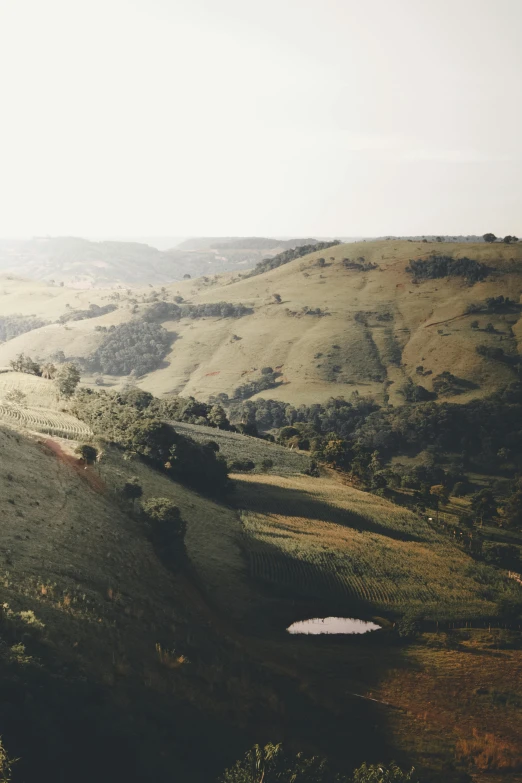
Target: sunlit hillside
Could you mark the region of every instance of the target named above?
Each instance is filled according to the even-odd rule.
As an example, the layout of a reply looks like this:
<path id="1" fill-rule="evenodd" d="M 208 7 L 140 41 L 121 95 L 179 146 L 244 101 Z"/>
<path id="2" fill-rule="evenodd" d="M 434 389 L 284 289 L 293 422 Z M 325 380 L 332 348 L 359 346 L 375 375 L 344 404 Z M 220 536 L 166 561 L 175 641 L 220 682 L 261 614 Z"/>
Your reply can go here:
<path id="1" fill-rule="evenodd" d="M 401 401 L 398 391 L 408 378 L 431 391 L 435 377 L 448 370 L 457 380 L 457 388 L 446 390 L 445 398 L 463 402 L 510 382 L 516 376 L 511 360 L 518 355 L 522 332 L 519 308 L 498 312 L 485 310 L 486 298 L 504 296 L 519 301 L 522 288 L 522 245 L 454 244 L 383 240 L 339 245 L 294 260 L 278 268 L 254 276 L 226 274 L 220 277 L 181 281 L 164 287 L 112 292 L 79 292 L 57 287 L 3 278 L 0 283 L 2 314 L 36 315 L 50 322 L 75 309 L 112 302 L 118 308 L 102 316 L 40 327 L 0 345 L 0 366 L 22 351 L 46 359 L 61 350 L 68 358 L 88 357 L 103 340 L 101 328 L 142 317 L 150 303 L 182 297 L 183 303 L 197 305 L 220 302 L 245 305 L 253 311 L 241 317 L 201 317 L 162 322 L 173 335 L 171 348 L 158 368 L 138 380 L 140 386 L 160 396 L 174 392 L 203 398 L 223 392 L 232 397 L 237 387 L 259 378 L 262 369 L 269 366 L 278 374 L 277 385 L 261 395 L 296 403 L 320 401 L 332 395 L 371 394 L 381 401 L 388 395 L 393 404 Z M 435 254 L 457 259 L 467 257 L 487 266 L 489 272 L 478 283 L 456 276 L 417 280 L 407 269 L 410 260 L 428 259 Z M 479 345 L 490 351 L 501 347 L 505 362 L 477 353 Z M 118 385 L 126 379 L 106 373 L 106 383 Z"/>

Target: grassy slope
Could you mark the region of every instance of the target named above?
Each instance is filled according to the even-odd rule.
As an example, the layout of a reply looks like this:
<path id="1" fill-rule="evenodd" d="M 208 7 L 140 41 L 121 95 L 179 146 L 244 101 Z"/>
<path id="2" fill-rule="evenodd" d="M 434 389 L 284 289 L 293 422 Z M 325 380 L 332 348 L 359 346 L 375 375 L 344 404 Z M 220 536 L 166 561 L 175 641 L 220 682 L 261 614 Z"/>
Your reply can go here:
<path id="1" fill-rule="evenodd" d="M 234 502 L 243 509 L 244 543 L 252 574 L 269 583 L 294 593 L 324 601 L 326 612 L 328 602 L 345 612 L 357 610 L 366 613 L 390 612 L 393 617 L 407 609 L 417 610 L 426 617 L 445 619 L 488 617 L 496 612 L 495 604 L 483 597 L 483 586 L 473 578 L 473 560 L 445 535 L 429 526 L 426 520 L 376 497 L 342 484 L 334 472 L 313 481 L 304 477 L 244 476 L 239 483 Z"/>
<path id="2" fill-rule="evenodd" d="M 395 391 L 408 376 L 419 381 L 414 369 L 421 364 L 434 375 L 446 369 L 481 386 L 454 399 L 461 400 L 488 392 L 514 377 L 507 366 L 479 357 L 474 350 L 477 344 L 501 345 L 509 353 L 522 338 L 522 318 L 513 326 L 514 340 L 504 316 L 462 316 L 468 303 L 482 301 L 488 296 L 503 294 L 518 299 L 522 288 L 522 243 L 514 246 L 477 244 L 423 243 L 383 240 L 342 245 L 296 260 L 270 272 L 244 280 L 223 274 L 213 285 L 197 280 L 168 285 L 167 291 L 195 303 L 218 301 L 242 302 L 255 308 L 254 315 L 238 319 L 205 318 L 164 324 L 178 335 L 165 366 L 143 378 L 140 385 L 158 395 L 175 392 L 203 398 L 224 391 L 230 394 L 240 384 L 255 377 L 263 366 L 281 367 L 283 385 L 262 394 L 296 403 L 319 401 L 333 395 L 348 395 L 355 390 L 382 398 L 386 381 L 393 382 L 389 390 L 391 402 L 401 402 Z M 130 318 L 129 304 L 123 291 L 119 310 L 106 316 L 63 326 L 52 326 L 21 336 L 0 347 L 0 366 L 21 350 L 44 356 L 59 348 L 71 356 L 88 354 L 102 337 L 93 331 L 96 324 L 109 325 Z M 3 281 L 5 313 L 23 312 L 58 317 L 68 304 L 84 307 L 91 301 L 106 303 L 108 292 L 74 292 L 38 284 Z M 458 279 L 427 281 L 416 286 L 404 270 L 409 260 L 434 253 L 473 257 L 499 270 L 484 282 L 471 286 Z M 365 273 L 343 269 L 342 259 L 360 256 L 379 267 Z M 499 329 L 499 335 L 470 330 L 470 322 L 478 317 L 481 327 L 490 321 Z M 286 310 L 300 314 L 304 306 L 330 311 L 329 317 L 291 316 Z M 367 327 L 354 320 L 354 314 L 361 311 L 370 314 Z M 402 366 L 392 364 L 393 347 L 402 349 Z M 326 257 L 328 266 L 321 270 L 316 264 L 316 256 Z M 377 321 L 377 313 L 391 313 L 392 321 Z M 275 305 L 272 294 L 280 293 L 283 303 Z M 432 375 L 422 381 L 429 388 Z M 107 379 L 119 385 L 122 379 Z"/>
<path id="3" fill-rule="evenodd" d="M 85 470 L 71 459 L 56 456 L 57 446 L 70 453 L 74 444 L 54 439 L 49 446 L 1 430 L 0 496 L 4 513 L 0 549 L 5 560 L 2 597 L 15 611 L 32 610 L 45 625 L 45 640 L 58 664 L 81 670 L 89 681 L 101 684 L 120 705 L 139 705 L 152 733 L 158 733 L 151 711 L 162 721 L 167 708 L 171 721 L 160 729 L 162 753 L 167 742 L 172 769 L 179 766 L 183 743 L 190 742 L 191 718 L 184 713 L 186 701 L 197 706 L 196 721 L 200 737 L 224 737 L 224 750 L 206 750 L 209 765 L 229 752 L 239 729 L 230 726 L 231 715 L 256 738 L 288 738 L 300 747 L 326 749 L 339 757 L 378 759 L 372 754 L 438 765 L 430 755 L 435 747 L 447 758 L 457 740 L 483 724 L 478 702 L 466 683 L 468 668 L 478 660 L 488 661 L 488 651 L 451 653 L 453 670 L 447 670 L 448 652 L 415 647 L 405 651 L 361 639 L 357 644 L 285 636 L 287 622 L 332 607 L 371 614 L 402 609 L 400 605 L 322 590 L 312 597 L 299 579 L 285 584 L 290 600 L 266 593 L 250 578 L 243 552 L 253 543 L 306 565 L 310 558 L 321 570 L 342 575 L 347 562 L 363 567 L 362 583 L 379 590 L 416 589 L 423 580 L 435 588 L 437 601 L 458 600 L 476 614 L 488 609 L 487 603 L 473 600 L 474 582 L 464 573 L 468 557 L 410 514 L 374 497 L 343 486 L 333 474 L 317 479 L 295 476 L 235 476 L 238 486 L 231 499 L 236 509 L 208 500 L 172 482 L 135 459 L 125 460 L 116 450 L 106 449 L 98 469 Z M 202 587 L 207 605 L 193 592 L 186 575 L 173 576 L 162 566 L 140 527 L 112 492 L 133 476 L 138 476 L 146 497 L 165 496 L 175 500 L 188 524 L 186 543 L 194 581 Z M 364 702 L 348 697 L 351 692 L 374 695 L 406 710 L 373 714 L 371 721 L 393 737 L 392 747 L 383 748 L 373 731 L 371 747 L 356 733 L 368 718 Z M 190 666 L 170 670 L 160 665 L 155 650 L 156 642 L 189 654 Z M 503 678 L 509 666 L 510 689 L 522 695 L 520 652 L 503 653 Z M 483 714 L 494 723 L 496 736 L 508 730 L 502 707 L 493 705 Z M 460 712 L 437 685 L 439 678 L 464 696 Z M 191 780 L 211 781 L 190 752 Z M 423 718 L 422 741 L 413 718 L 433 703 L 433 711 Z M 146 753 L 152 739 L 146 732 L 136 745 Z M 261 680 L 247 661 L 264 662 Z M 516 721 L 510 729 L 510 742 L 521 735 Z M 218 733 L 204 722 L 216 719 L 223 723 Z M 300 697 L 292 695 L 288 682 L 298 682 Z M 346 747 L 346 726 L 353 742 Z M 466 728 L 459 735 L 457 718 Z M 237 511 L 243 510 L 243 528 Z M 24 746 L 13 749 L 23 756 Z"/>

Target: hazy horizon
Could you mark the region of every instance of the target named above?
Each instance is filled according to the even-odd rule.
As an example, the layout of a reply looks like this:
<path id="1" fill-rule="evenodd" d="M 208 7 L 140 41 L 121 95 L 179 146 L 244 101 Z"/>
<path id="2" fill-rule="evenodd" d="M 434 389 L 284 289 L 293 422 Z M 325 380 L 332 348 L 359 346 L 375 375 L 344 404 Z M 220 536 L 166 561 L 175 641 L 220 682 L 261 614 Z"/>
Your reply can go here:
<path id="1" fill-rule="evenodd" d="M 516 98 L 522 59 L 520 44 L 522 5 L 518 0 L 425 0 L 368 1 L 298 0 L 256 2 L 196 0 L 91 0 L 87 2 L 21 0 L 0 5 L 0 52 L 3 120 L 0 130 L 0 237 L 44 235 L 172 237 L 239 236 L 331 237 L 440 234 L 522 234 L 520 196 L 522 108 Z"/>

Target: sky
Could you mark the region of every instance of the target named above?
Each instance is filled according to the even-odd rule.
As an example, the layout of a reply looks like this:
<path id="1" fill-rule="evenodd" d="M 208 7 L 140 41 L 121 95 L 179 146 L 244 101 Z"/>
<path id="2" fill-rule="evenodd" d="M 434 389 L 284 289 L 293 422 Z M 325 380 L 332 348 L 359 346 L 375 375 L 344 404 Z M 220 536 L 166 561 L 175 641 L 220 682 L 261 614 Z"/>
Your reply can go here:
<path id="1" fill-rule="evenodd" d="M 522 0 L 215 0 L 0 0 L 0 237 L 44 235 L 109 236 L 360 236 L 493 233 L 522 235 L 522 104 L 519 87 L 522 70 Z"/>

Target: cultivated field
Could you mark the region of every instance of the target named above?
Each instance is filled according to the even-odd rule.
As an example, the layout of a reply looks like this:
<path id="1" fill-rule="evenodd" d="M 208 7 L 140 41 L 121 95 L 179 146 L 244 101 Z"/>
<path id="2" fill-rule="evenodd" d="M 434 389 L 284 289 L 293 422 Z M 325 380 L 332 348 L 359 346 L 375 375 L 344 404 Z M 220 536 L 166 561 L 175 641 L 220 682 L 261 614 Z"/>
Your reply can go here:
<path id="1" fill-rule="evenodd" d="M 366 611 L 400 613 L 408 609 L 418 609 L 424 616 L 436 619 L 467 619 L 495 615 L 496 608 L 476 578 L 474 562 L 448 536 L 429 527 L 427 521 L 376 497 L 342 485 L 335 476 L 318 479 L 302 477 L 244 476 L 237 479 L 236 504 L 242 508 L 243 544 L 252 576 L 297 595 L 328 600 L 338 605 L 360 604 Z"/>
<path id="2" fill-rule="evenodd" d="M 92 432 L 87 425 L 65 411 L 61 411 L 55 387 L 53 382 L 33 375 L 15 372 L 0 373 L 0 422 L 19 429 L 42 433 L 75 440 L 87 439 L 92 436 Z M 8 401 L 9 392 L 19 391 L 25 395 L 25 400 L 20 405 Z"/>
<path id="3" fill-rule="evenodd" d="M 252 473 L 267 472 L 282 475 L 300 473 L 309 466 L 310 458 L 308 454 L 297 450 L 292 450 L 261 439 L 208 427 L 177 422 L 172 422 L 175 429 L 179 432 L 190 437 L 199 442 L 215 441 L 219 446 L 221 453 L 229 463 L 234 460 L 251 460 L 255 465 Z M 273 461 L 273 467 L 267 470 L 263 469 L 261 464 L 264 459 L 269 459 Z"/>

